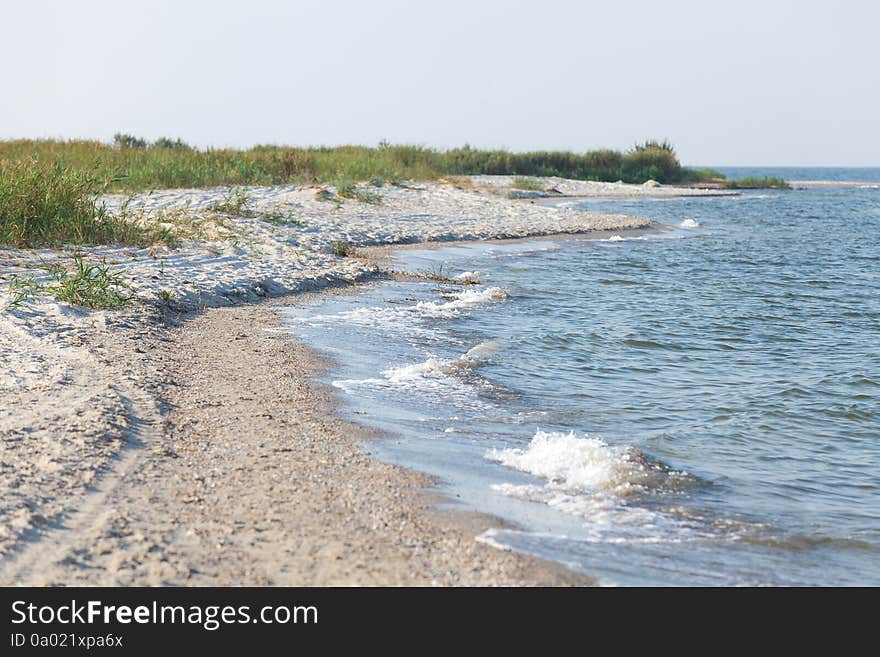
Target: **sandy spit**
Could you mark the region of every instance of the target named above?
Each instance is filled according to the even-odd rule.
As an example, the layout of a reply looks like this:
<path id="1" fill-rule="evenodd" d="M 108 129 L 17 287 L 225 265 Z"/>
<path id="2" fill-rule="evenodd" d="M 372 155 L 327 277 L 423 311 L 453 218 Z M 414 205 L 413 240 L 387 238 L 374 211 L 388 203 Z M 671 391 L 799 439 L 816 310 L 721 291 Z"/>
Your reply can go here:
<path id="1" fill-rule="evenodd" d="M 274 305 L 291 303 L 292 297 L 381 275 L 376 261 L 333 256 L 329 245 L 342 238 L 356 246 L 640 229 L 651 225 L 647 219 L 547 207 L 489 192 L 438 184 L 381 187 L 381 203 L 319 201 L 314 188 L 247 188 L 248 212 L 218 219 L 209 208 L 229 195 L 230 189 L 161 191 L 128 200 L 142 215 L 199 228 L 178 250 L 107 247 L 80 250 L 85 259 L 105 261 L 130 280 L 138 296 L 125 311 L 90 311 L 38 296 L 0 313 L 0 584 L 300 584 L 585 584 L 591 581 L 559 567 L 476 543 L 474 536 L 500 521 L 469 513 L 435 511 L 423 489 L 430 483 L 424 476 L 372 460 L 361 445 L 365 432 L 339 419 L 327 391 L 308 381 L 322 366 L 309 352 L 285 336 L 263 330 L 279 325 Z M 12 276 L 44 276 L 44 261 L 70 262 L 69 251 L 0 251 L 0 290 Z M 108 206 L 125 202 L 109 196 Z"/>

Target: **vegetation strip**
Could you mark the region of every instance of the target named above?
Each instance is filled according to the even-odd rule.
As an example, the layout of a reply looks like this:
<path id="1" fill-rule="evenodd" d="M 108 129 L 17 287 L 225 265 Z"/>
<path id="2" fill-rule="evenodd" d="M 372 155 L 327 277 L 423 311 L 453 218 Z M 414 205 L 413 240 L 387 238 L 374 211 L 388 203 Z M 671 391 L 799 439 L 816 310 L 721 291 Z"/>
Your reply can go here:
<path id="1" fill-rule="evenodd" d="M 653 181 L 662 184 L 704 184 L 733 188 L 788 188 L 786 181 L 774 178 L 727 181 L 717 170 L 683 168 L 671 144 L 665 141 L 647 141 L 626 151 L 600 150 L 578 153 L 563 151 L 510 152 L 503 150 L 478 150 L 468 146 L 444 151 L 420 146 L 381 144 L 377 147 L 352 146 L 301 148 L 262 145 L 246 150 L 216 149 L 198 150 L 177 139 L 162 138 L 150 144 L 142 138 L 120 134 L 113 145 L 92 141 L 24 140 L 0 141 L 0 245 L 17 247 L 104 244 L 145 246 L 160 243 L 172 245 L 176 239 L 168 227 L 109 213 L 99 201 L 104 192 L 221 186 L 319 183 L 334 186 L 336 191 L 321 190 L 318 197 L 338 205 L 346 198 L 369 204 L 381 204 L 382 197 L 369 188 L 391 184 L 403 185 L 406 180 L 440 180 L 472 175 L 512 175 L 514 189 L 539 192 L 544 188 L 538 178 L 552 176 L 580 180 L 638 183 Z M 221 214 L 245 216 L 247 195 L 236 190 L 211 210 Z M 268 219 L 280 224 L 291 218 L 278 215 Z M 355 181 L 369 181 L 370 185 L 360 185 Z"/>

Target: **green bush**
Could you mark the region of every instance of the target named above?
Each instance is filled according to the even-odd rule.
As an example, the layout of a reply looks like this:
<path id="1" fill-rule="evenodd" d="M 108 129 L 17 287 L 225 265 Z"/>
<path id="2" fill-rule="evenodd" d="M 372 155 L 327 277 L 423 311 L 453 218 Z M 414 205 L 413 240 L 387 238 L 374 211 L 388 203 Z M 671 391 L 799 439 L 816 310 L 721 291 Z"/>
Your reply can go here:
<path id="1" fill-rule="evenodd" d="M 114 142 L 117 147 L 122 148 L 138 148 L 142 149 L 147 147 L 147 142 L 144 140 L 129 134 L 123 133 L 116 133 L 114 136 Z"/>
<path id="2" fill-rule="evenodd" d="M 191 147 L 180 139 L 172 139 L 165 137 L 160 137 L 150 146 L 154 148 L 161 148 L 179 150 L 191 150 Z"/>
<path id="3" fill-rule="evenodd" d="M 652 180 L 662 183 L 675 183 L 681 180 L 681 166 L 671 145 L 667 142 L 649 141 L 635 146 L 622 157 L 622 172 L 621 179 L 627 182 L 637 183 Z"/>

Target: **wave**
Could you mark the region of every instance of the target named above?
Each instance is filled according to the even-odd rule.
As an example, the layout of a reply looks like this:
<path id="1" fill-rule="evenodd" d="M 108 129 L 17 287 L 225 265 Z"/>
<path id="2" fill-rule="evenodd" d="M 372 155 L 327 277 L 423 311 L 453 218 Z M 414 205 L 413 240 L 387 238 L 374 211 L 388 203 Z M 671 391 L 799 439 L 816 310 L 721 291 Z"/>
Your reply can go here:
<path id="1" fill-rule="evenodd" d="M 458 358 L 452 359 L 440 359 L 432 357 L 422 362 L 387 369 L 381 372 L 386 380 L 392 383 L 403 384 L 415 382 L 428 378 L 449 377 L 463 374 L 468 370 L 475 369 L 488 361 L 497 350 L 500 343 L 496 340 L 490 340 L 477 345 Z"/>
<path id="2" fill-rule="evenodd" d="M 687 477 L 686 473 L 678 472 L 659 462 L 651 459 L 638 449 L 630 446 L 611 446 L 599 438 L 577 437 L 574 433 L 548 432 L 538 430 L 526 449 L 494 449 L 487 452 L 487 458 L 512 468 L 547 479 L 555 490 L 592 492 L 602 491 L 622 498 L 649 489 L 671 488 L 673 480 Z"/>
<path id="3" fill-rule="evenodd" d="M 679 223 L 679 227 L 685 229 L 693 229 L 698 228 L 702 225 L 698 221 L 688 218 Z"/>
<path id="4" fill-rule="evenodd" d="M 616 234 L 607 238 L 594 240 L 589 240 L 587 241 L 606 242 L 617 243 L 621 242 L 642 241 L 646 241 L 649 239 L 663 239 L 667 237 L 663 235 L 652 235 L 648 236 L 644 235 L 624 236 Z"/>
<path id="5" fill-rule="evenodd" d="M 508 293 L 500 287 L 489 287 L 478 290 L 466 290 L 447 296 L 447 301 L 443 302 L 427 301 L 420 302 L 411 308 L 424 315 L 433 316 L 447 316 L 456 314 L 460 310 L 470 308 L 484 303 L 502 301 L 509 297 Z"/>
<path id="6" fill-rule="evenodd" d="M 300 317 L 291 317 L 289 321 L 314 326 L 339 321 L 347 322 L 368 327 L 388 327 L 399 326 L 406 327 L 407 331 L 418 331 L 414 321 L 424 318 L 447 318 L 454 317 L 464 310 L 470 309 L 484 304 L 502 301 L 509 297 L 508 293 L 500 287 L 489 287 L 480 289 L 467 289 L 454 293 L 444 294 L 444 301 L 424 301 L 411 305 L 389 306 L 369 306 L 328 314 L 305 315 Z M 479 272 L 463 272 L 470 277 L 479 276 Z"/>
<path id="7" fill-rule="evenodd" d="M 545 505 L 551 509 L 587 520 L 579 540 L 618 543 L 652 543 L 694 540 L 711 536 L 711 531 L 706 525 L 631 503 L 640 497 L 655 492 L 671 492 L 692 485 L 694 480 L 691 476 L 652 459 L 633 446 L 611 446 L 599 438 L 579 437 L 572 433 L 537 431 L 526 449 L 493 449 L 486 452 L 486 459 L 547 480 L 546 484 L 493 484 L 490 489 L 512 498 Z"/>
<path id="8" fill-rule="evenodd" d="M 464 283 L 469 284 L 479 284 L 481 279 L 481 273 L 478 271 L 465 271 L 455 276 L 454 280 Z"/>

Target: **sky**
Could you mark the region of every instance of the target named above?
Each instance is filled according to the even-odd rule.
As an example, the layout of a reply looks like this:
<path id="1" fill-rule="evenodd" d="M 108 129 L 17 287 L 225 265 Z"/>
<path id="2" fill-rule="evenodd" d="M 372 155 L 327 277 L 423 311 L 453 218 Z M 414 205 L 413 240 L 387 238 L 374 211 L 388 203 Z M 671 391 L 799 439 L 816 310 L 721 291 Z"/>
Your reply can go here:
<path id="1" fill-rule="evenodd" d="M 670 139 L 686 165 L 880 166 L 880 3 L 875 0 L 688 2 L 673 0 L 536 1 L 448 0 L 429 2 L 385 0 L 107 1 L 0 0 L 2 83 L 0 94 L 0 138 L 90 138 L 108 141 L 119 131 L 153 139 L 166 135 L 199 146 L 378 144 L 380 140 L 445 148 L 463 145 L 510 150 L 624 148 L 644 139 Z"/>

